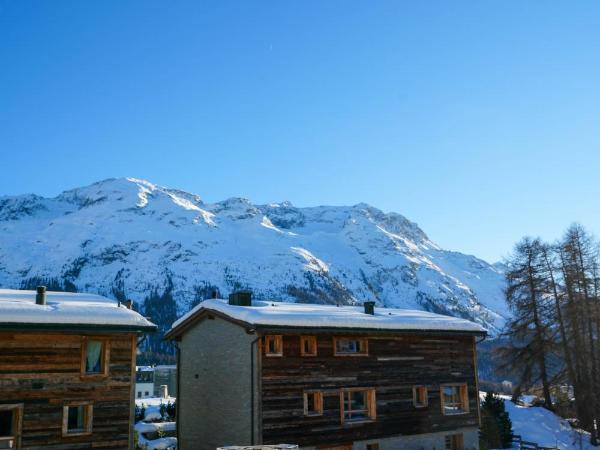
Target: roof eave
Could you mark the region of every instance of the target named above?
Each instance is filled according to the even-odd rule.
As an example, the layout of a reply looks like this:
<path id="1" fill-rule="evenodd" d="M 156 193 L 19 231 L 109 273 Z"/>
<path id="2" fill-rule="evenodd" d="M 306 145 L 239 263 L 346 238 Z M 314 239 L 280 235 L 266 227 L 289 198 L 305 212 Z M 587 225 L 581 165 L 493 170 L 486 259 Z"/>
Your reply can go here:
<path id="1" fill-rule="evenodd" d="M 7 323 L 0 323 L 0 331 L 41 331 L 39 332 L 54 331 L 85 332 L 99 332 L 115 333 L 122 332 L 149 333 L 156 332 L 159 328 L 155 325 L 117 325 L 95 324 L 41 323 L 18 323 L 11 322 Z"/>
<path id="2" fill-rule="evenodd" d="M 483 330 L 423 329 L 393 329 L 371 328 L 349 327 L 316 327 L 280 325 L 273 325 L 255 324 L 235 319 L 228 315 L 220 311 L 209 308 L 202 308 L 194 314 L 167 332 L 164 337 L 165 340 L 176 340 L 195 324 L 208 314 L 214 315 L 230 322 L 237 324 L 242 327 L 264 333 L 267 332 L 301 332 L 328 333 L 332 334 L 339 333 L 366 334 L 419 334 L 428 333 L 456 335 L 487 336 L 487 332 Z"/>
<path id="3" fill-rule="evenodd" d="M 444 329 L 405 329 L 399 328 L 395 329 L 375 328 L 351 327 L 333 327 L 329 326 L 323 327 L 318 327 L 279 325 L 261 325 L 252 326 L 256 331 L 263 332 L 275 332 L 279 331 L 284 332 L 300 332 L 307 331 L 319 333 L 332 333 L 375 334 L 417 334 L 430 333 L 456 335 L 465 335 L 486 336 L 489 334 L 484 330 L 466 330 Z"/>

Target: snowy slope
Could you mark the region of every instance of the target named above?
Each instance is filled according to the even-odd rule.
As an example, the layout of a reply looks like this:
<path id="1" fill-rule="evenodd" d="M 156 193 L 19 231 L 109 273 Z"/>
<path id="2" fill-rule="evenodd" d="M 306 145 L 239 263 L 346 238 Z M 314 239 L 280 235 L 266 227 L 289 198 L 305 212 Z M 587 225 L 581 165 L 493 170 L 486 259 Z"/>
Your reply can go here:
<path id="1" fill-rule="evenodd" d="M 236 288 L 251 288 L 258 299 L 273 298 L 285 301 L 355 304 L 374 299 L 379 306 L 420 309 L 472 319 L 494 332 L 507 315 L 502 298 L 502 272 L 495 267 L 474 257 L 441 249 L 414 223 L 395 213 L 387 214 L 366 204 L 352 206 L 296 208 L 288 202 L 257 206 L 240 197 L 211 204 L 204 203 L 198 195 L 158 186 L 146 181 L 129 178 L 106 180 L 84 187 L 67 191 L 55 198 L 44 198 L 33 195 L 0 198 L 0 287 L 9 288 L 31 287 L 42 281 L 73 290 L 97 293 L 111 297 L 126 297 L 142 303 L 152 292 L 173 299 L 177 317 L 186 312 L 217 287 L 223 297 Z M 160 324 L 161 316 L 152 319 Z"/>
<path id="2" fill-rule="evenodd" d="M 591 446 L 589 433 L 572 428 L 568 422 L 546 409 L 541 407 L 528 407 L 516 405 L 510 401 L 510 396 L 500 396 L 504 401 L 506 409 L 512 422 L 513 432 L 516 435 L 520 435 L 524 441 L 534 442 L 541 446 L 552 447 L 556 447 L 561 450 L 589 450 L 596 447 Z M 485 396 L 485 393 L 481 391 L 480 396 L 482 402 Z"/>

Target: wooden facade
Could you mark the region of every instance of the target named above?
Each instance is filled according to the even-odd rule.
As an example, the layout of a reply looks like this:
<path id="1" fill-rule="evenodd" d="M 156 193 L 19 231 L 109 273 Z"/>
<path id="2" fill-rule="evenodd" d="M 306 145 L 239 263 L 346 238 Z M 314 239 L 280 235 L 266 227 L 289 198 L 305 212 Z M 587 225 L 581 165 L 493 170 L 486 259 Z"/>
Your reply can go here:
<path id="1" fill-rule="evenodd" d="M 331 445 L 341 445 L 349 442 L 403 435 L 450 431 L 462 428 L 479 426 L 478 397 L 475 360 L 475 336 L 471 334 L 453 334 L 434 332 L 361 335 L 361 339 L 367 339 L 366 348 L 354 355 L 343 355 L 336 352 L 335 340 L 348 334 L 326 334 L 316 329 L 284 334 L 280 330 L 273 334 L 282 335 L 282 354 L 275 358 L 259 353 L 259 375 L 261 382 L 261 406 L 260 411 L 263 443 L 293 442 L 305 446 L 324 444 L 324 438 Z M 345 391 L 359 388 L 369 389 L 369 401 L 373 401 L 375 410 L 372 418 L 361 421 L 344 421 L 341 405 Z M 444 386 L 466 386 L 466 412 L 452 415 L 444 414 L 441 392 Z M 315 337 L 317 345 L 317 355 L 304 356 L 301 342 L 311 335 Z M 321 393 L 314 397 L 320 402 L 317 413 L 307 414 L 306 393 Z M 426 402 L 415 405 L 415 388 L 427 388 Z M 268 342 L 269 331 L 263 330 L 263 342 Z"/>
<path id="2" fill-rule="evenodd" d="M 19 410 L 15 415 L 20 434 L 15 448 L 25 450 L 50 449 L 58 450 L 93 449 L 127 449 L 132 447 L 133 411 L 133 391 L 135 383 L 135 358 L 138 334 L 134 332 L 95 333 L 89 332 L 49 331 L 0 331 L 0 411 L 3 405 L 19 405 Z M 106 363 L 101 373 L 91 376 L 83 373 L 84 343 L 89 339 L 104 342 L 103 359 Z M 85 425 L 79 433 L 67 433 L 68 406 L 81 406 L 85 408 Z"/>

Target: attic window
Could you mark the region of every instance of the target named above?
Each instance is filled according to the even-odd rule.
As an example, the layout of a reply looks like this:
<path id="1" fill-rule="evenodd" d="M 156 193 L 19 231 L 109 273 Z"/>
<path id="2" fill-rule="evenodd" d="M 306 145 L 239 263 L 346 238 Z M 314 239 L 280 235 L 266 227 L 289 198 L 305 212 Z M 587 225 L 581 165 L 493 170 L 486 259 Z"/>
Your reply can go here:
<path id="1" fill-rule="evenodd" d="M 426 386 L 414 386 L 413 389 L 413 403 L 416 408 L 422 408 L 428 406 L 428 391 Z"/>
<path id="2" fill-rule="evenodd" d="M 264 339 L 264 346 L 265 356 L 283 356 L 283 350 L 282 335 L 267 335 Z"/>
<path id="3" fill-rule="evenodd" d="M 301 354 L 303 356 L 317 356 L 317 341 L 315 336 L 300 336 Z"/>
<path id="4" fill-rule="evenodd" d="M 337 356 L 364 356 L 368 355 L 368 343 L 367 339 L 363 338 L 334 338 L 334 354 Z"/>
<path id="5" fill-rule="evenodd" d="M 108 365 L 109 351 L 107 339 L 99 338 L 84 338 L 82 343 L 81 366 L 81 376 L 98 376 L 103 377 L 108 376 Z"/>

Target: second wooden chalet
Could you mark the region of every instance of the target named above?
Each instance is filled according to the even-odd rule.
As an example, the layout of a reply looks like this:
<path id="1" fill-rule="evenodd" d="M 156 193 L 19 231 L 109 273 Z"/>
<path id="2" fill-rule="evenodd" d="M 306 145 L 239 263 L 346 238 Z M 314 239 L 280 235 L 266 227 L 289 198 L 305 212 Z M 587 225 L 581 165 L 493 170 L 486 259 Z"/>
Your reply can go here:
<path id="1" fill-rule="evenodd" d="M 478 448 L 479 411 L 475 343 L 486 334 L 482 327 L 466 320 L 419 311 L 374 308 L 374 303 L 368 302 L 362 307 L 334 306 L 253 301 L 247 292 L 230 295 L 229 301 L 214 299 L 204 301 L 174 324 L 167 337 L 178 342 L 178 436 L 180 450 L 209 450 L 226 445 L 299 444 L 302 449 L 341 450 L 469 450 Z"/>
<path id="2" fill-rule="evenodd" d="M 124 304 L 97 295 L 56 292 L 49 292 L 42 286 L 35 291 L 0 290 L 0 449 L 26 450 L 51 449 L 55 450 L 100 449 L 124 450 L 133 448 L 135 365 L 137 342 L 142 333 L 155 331 L 156 326 Z"/>

